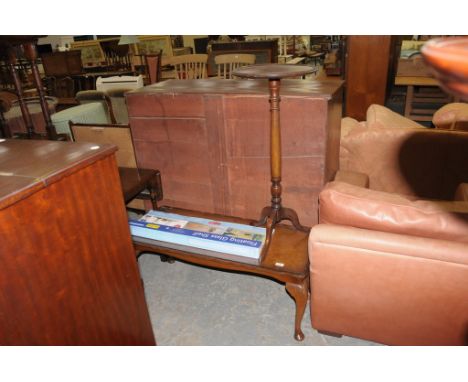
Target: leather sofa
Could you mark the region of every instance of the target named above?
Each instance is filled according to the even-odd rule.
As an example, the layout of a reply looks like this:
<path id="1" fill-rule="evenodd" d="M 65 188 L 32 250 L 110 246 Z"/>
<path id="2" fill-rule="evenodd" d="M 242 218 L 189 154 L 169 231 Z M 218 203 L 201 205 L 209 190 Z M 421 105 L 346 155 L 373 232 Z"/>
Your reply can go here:
<path id="1" fill-rule="evenodd" d="M 379 125 L 348 121 L 348 127 L 342 131 L 340 170 L 333 181 L 326 185 L 319 195 L 319 224 L 312 228 L 309 240 L 309 249 L 311 280 L 311 312 L 312 326 L 320 331 L 346 335 L 394 345 L 459 345 L 468 343 L 468 132 Z"/>

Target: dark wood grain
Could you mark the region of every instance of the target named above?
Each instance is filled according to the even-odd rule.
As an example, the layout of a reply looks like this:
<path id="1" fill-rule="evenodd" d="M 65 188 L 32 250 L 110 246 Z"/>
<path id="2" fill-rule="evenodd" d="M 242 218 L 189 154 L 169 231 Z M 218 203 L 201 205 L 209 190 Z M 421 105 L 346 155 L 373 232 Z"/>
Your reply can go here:
<path id="1" fill-rule="evenodd" d="M 13 176 L 0 175 L 0 186 L 3 191 L 0 209 L 0 268 L 2 272 L 0 279 L 0 345 L 155 345 L 154 338 L 130 236 L 120 182 L 114 156 L 115 146 L 106 146 L 93 151 L 88 144 L 36 141 L 14 141 L 8 150 L 0 151 L 1 172 L 6 162 Z M 26 180 L 30 182 L 22 187 L 19 179 L 17 184 L 20 189 L 13 198 L 7 196 L 8 189 L 1 186 L 14 178 Z M 33 153 L 15 165 L 15 156 L 23 151 Z M 51 157 L 58 162 L 51 163 Z"/>
<path id="2" fill-rule="evenodd" d="M 357 119 L 361 121 L 366 119 L 366 111 L 371 104 L 385 105 L 388 73 L 391 60 L 390 54 L 391 36 L 353 36 L 348 37 L 347 45 L 348 49 L 346 67 L 346 101 L 345 112 L 347 116 Z"/>

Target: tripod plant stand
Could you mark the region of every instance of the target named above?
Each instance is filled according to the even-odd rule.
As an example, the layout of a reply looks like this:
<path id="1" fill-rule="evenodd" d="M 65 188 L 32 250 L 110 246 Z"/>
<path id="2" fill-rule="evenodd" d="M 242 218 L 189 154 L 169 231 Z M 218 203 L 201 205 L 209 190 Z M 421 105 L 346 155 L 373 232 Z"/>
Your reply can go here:
<path id="1" fill-rule="evenodd" d="M 263 208 L 260 219 L 256 224 L 260 226 L 265 225 L 267 230 L 265 246 L 262 252 L 261 259 L 265 255 L 268 250 L 274 226 L 281 221 L 286 219 L 290 221 L 297 230 L 308 232 L 308 228 L 301 225 L 296 211 L 290 208 L 283 207 L 281 201 L 282 188 L 281 183 L 282 170 L 281 165 L 282 160 L 281 149 L 280 110 L 280 83 L 282 78 L 301 77 L 316 70 L 312 67 L 304 65 L 272 64 L 261 64 L 241 67 L 233 71 L 233 75 L 242 78 L 268 79 L 270 98 L 269 96 L 270 108 L 270 158 L 271 180 L 271 205 Z"/>

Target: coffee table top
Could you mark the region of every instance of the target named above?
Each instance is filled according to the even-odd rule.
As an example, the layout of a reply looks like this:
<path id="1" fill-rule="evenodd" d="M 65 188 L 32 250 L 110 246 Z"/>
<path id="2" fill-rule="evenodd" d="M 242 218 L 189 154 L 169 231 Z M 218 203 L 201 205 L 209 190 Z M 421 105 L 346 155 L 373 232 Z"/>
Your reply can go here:
<path id="1" fill-rule="evenodd" d="M 292 77 L 296 77 L 311 73 L 315 71 L 315 68 L 307 65 L 300 65 L 278 64 L 258 64 L 256 65 L 244 66 L 234 70 L 232 74 L 239 77 L 246 78 L 268 79 L 272 80 Z"/>
<path id="2" fill-rule="evenodd" d="M 277 224 L 273 235 L 269 250 L 262 262 L 255 264 L 250 261 L 246 262 L 233 260 L 232 256 L 226 257 L 220 257 L 214 252 L 210 255 L 209 251 L 204 251 L 205 254 L 168 248 L 160 242 L 153 240 L 134 237 L 133 241 L 136 249 L 140 249 L 147 250 L 151 247 L 155 252 L 184 259 L 189 261 L 203 265 L 214 266 L 218 268 L 231 269 L 256 273 L 274 277 L 280 279 L 290 276 L 291 277 L 302 278 L 307 276 L 309 263 L 307 246 L 309 234 L 295 229 L 289 225 Z M 161 207 L 165 211 L 190 216 L 194 216 L 223 221 L 227 221 L 245 224 L 249 224 L 251 220 L 234 217 L 188 210 L 171 207 Z"/>

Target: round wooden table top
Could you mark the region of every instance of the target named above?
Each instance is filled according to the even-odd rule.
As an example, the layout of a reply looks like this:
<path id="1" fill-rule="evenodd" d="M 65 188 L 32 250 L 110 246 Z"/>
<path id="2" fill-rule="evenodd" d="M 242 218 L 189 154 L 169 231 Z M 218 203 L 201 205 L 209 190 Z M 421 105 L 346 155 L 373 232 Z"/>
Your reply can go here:
<path id="1" fill-rule="evenodd" d="M 232 73 L 233 75 L 244 78 L 250 78 L 263 79 L 276 80 L 284 78 L 297 77 L 314 72 L 315 70 L 313 67 L 306 65 L 272 64 L 257 64 L 255 65 L 245 66 L 235 69 Z"/>
<path id="2" fill-rule="evenodd" d="M 468 37 L 452 37 L 450 38 L 440 38 L 431 40 L 426 43 L 421 50 L 426 63 L 432 68 L 437 79 L 441 81 L 443 87 L 449 92 L 461 96 L 466 99 L 468 98 Z"/>

